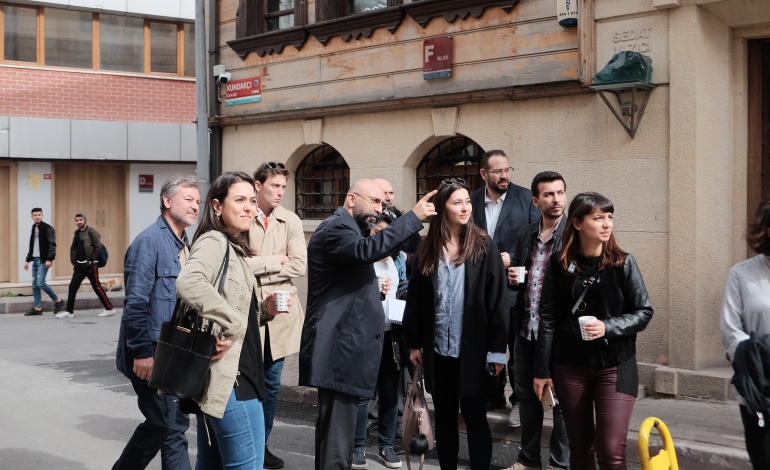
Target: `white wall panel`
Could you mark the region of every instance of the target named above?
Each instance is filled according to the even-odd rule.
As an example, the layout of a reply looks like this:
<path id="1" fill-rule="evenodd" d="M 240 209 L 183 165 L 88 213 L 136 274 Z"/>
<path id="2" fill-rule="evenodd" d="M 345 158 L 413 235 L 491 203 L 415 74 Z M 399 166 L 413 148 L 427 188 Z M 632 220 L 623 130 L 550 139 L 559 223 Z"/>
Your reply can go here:
<path id="1" fill-rule="evenodd" d="M 128 122 L 128 159 L 143 161 L 180 161 L 180 124 L 170 123 L 154 123 Z"/>
<path id="2" fill-rule="evenodd" d="M 189 164 L 162 165 L 145 163 L 135 163 L 130 165 L 129 188 L 129 238 L 132 242 L 138 234 L 155 221 L 160 213 L 160 191 L 164 181 L 169 177 L 176 174 L 187 176 L 195 176 L 197 166 Z M 139 192 L 139 175 L 154 175 L 154 185 L 153 192 Z M 190 227 L 187 235 L 191 239 L 194 232 L 194 227 Z"/>
<path id="3" fill-rule="evenodd" d="M 27 159 L 31 158 L 42 159 L 70 159 L 70 120 L 62 119 L 34 118 L 10 116 L 9 154 L 10 158 L 16 158 Z"/>
<path id="4" fill-rule="evenodd" d="M 109 121 L 72 120 L 71 145 L 71 159 L 111 160 L 127 160 L 128 156 L 127 136 L 128 132 L 128 126 L 127 122 Z"/>
<path id="5" fill-rule="evenodd" d="M 18 278 L 20 282 L 31 282 L 31 269 L 24 272 L 23 265 L 29 246 L 29 239 L 33 222 L 30 217 L 32 208 L 37 207 L 42 208 L 44 216 L 43 220 L 49 223 L 53 220 L 53 216 L 51 200 L 52 190 L 52 180 L 43 179 L 45 174 L 51 174 L 51 162 L 17 162 L 17 169 L 17 211 L 19 223 L 17 229 Z M 69 263 L 69 241 L 75 228 L 74 223 L 72 227 L 55 227 L 57 238 L 57 256 L 55 262 Z M 32 173 L 40 176 L 40 189 L 30 189 L 29 178 Z M 50 281 L 51 275 L 49 270 L 48 278 Z"/>
<path id="6" fill-rule="evenodd" d="M 197 147 L 196 124 L 181 124 L 181 161 L 197 162 Z"/>

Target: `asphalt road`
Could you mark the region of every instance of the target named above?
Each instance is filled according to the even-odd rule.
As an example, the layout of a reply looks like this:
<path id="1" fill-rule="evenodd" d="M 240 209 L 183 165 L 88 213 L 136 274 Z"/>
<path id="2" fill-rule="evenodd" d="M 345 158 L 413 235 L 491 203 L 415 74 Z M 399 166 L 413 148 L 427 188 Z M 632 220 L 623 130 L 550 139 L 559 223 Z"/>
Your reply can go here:
<path id="1" fill-rule="evenodd" d="M 136 427 L 143 419 L 136 406 L 135 397 L 129 381 L 115 369 L 115 350 L 118 336 L 119 316 L 100 318 L 96 316 L 100 310 L 76 311 L 73 319 L 56 319 L 49 313 L 39 317 L 25 317 L 19 314 L 0 314 L 0 470 L 82 470 L 86 469 L 103 470 L 111 467 Z M 287 469 L 313 469 L 314 420 L 317 412 L 313 406 L 279 402 L 277 419 L 270 440 L 271 451 L 285 460 Z M 501 469 L 511 465 L 517 452 L 517 442 L 495 441 L 493 469 Z M 376 458 L 376 435 L 371 433 L 368 442 L 369 469 L 386 469 Z M 195 459 L 197 434 L 194 419 L 188 433 L 191 461 Z M 430 470 L 439 469 L 434 452 L 428 455 L 425 468 Z M 461 437 L 461 467 L 468 464 L 465 440 Z M 159 457 L 147 468 L 160 469 Z"/>

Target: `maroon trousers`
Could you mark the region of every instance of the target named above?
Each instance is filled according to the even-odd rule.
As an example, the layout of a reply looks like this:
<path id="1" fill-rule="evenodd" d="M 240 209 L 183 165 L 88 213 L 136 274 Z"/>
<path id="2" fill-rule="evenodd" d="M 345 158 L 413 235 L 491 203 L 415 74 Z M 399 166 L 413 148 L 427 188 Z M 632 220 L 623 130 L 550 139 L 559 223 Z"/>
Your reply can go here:
<path id="1" fill-rule="evenodd" d="M 632 412 L 636 397 L 617 392 L 617 367 L 599 368 L 592 368 L 554 364 L 553 371 L 553 381 L 562 409 L 570 446 L 570 469 L 575 470 L 595 470 L 597 458 L 600 470 L 626 470 L 626 441 Z"/>

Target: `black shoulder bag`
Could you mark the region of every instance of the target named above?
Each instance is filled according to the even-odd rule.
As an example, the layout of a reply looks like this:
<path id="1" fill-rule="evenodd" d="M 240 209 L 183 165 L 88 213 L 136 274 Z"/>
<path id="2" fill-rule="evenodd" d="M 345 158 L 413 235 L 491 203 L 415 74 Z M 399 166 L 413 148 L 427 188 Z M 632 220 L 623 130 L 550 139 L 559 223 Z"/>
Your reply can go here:
<path id="1" fill-rule="evenodd" d="M 205 385 L 216 344 L 216 337 L 212 334 L 213 322 L 199 315 L 197 310 L 190 308 L 178 296 L 172 321 L 162 323 L 161 330 L 156 352 L 152 374 L 149 385 L 168 394 L 182 398 L 198 398 L 204 395 Z M 221 266 L 218 293 L 222 295 L 228 267 L 230 246 L 227 242 L 227 251 Z"/>

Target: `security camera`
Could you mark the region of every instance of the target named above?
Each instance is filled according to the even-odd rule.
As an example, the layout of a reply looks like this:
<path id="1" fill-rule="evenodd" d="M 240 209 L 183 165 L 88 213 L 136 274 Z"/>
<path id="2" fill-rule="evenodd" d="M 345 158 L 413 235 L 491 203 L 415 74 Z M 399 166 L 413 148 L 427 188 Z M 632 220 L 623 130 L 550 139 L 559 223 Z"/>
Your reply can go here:
<path id="1" fill-rule="evenodd" d="M 229 72 L 225 72 L 217 76 L 217 80 L 220 85 L 222 85 L 226 84 L 232 79 L 232 75 Z"/>

